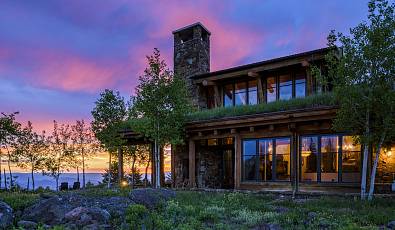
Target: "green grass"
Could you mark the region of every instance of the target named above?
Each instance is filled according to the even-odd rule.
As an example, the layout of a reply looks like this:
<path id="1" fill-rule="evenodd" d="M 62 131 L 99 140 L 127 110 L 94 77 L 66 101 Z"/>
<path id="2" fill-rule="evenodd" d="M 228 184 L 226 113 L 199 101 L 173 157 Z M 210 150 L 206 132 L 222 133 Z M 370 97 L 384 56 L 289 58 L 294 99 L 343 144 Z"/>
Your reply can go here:
<path id="1" fill-rule="evenodd" d="M 1 192 L 0 193 L 0 199 L 8 204 L 12 207 L 14 211 L 18 210 L 22 210 L 27 207 L 33 204 L 39 199 L 39 195 L 34 193 L 22 192 L 13 192 L 3 191 Z"/>
<path id="2" fill-rule="evenodd" d="M 224 107 L 216 108 L 208 110 L 204 110 L 192 113 L 188 115 L 188 121 L 197 121 L 215 119 L 221 118 L 238 116 L 245 115 L 250 115 L 262 113 L 276 112 L 290 110 L 310 108 L 315 108 L 325 106 L 333 106 L 337 105 L 336 101 L 333 95 L 329 93 L 325 93 L 302 98 L 298 98 L 285 101 L 278 101 L 266 104 L 250 105 L 230 107 Z"/>
<path id="3" fill-rule="evenodd" d="M 377 229 L 381 226 L 385 226 L 389 221 L 395 220 L 395 199 L 387 198 L 375 198 L 373 202 L 362 201 L 348 197 L 316 197 L 305 199 L 293 200 L 289 198 L 279 197 L 278 195 L 233 193 L 215 193 L 179 191 L 175 199 L 169 201 L 158 209 L 144 212 L 143 223 L 145 224 L 139 226 L 149 229 L 253 229 L 264 224 L 276 224 L 285 229 Z M 132 212 L 128 214 L 134 216 Z"/>

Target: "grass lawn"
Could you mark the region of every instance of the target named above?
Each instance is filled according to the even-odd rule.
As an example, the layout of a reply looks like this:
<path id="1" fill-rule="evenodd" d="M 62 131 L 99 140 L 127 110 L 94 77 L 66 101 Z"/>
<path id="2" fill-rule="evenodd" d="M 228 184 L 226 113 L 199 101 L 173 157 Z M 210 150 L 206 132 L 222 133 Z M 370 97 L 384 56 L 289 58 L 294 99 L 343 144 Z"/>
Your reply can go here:
<path id="1" fill-rule="evenodd" d="M 147 226 L 154 224 L 159 229 L 263 229 L 265 223 L 275 224 L 284 229 L 376 229 L 386 225 L 390 221 L 395 220 L 395 199 L 391 198 L 377 198 L 371 202 L 363 202 L 359 200 L 348 197 L 317 197 L 301 198 L 293 200 L 288 197 L 278 195 L 233 193 L 216 193 L 179 191 L 174 200 L 169 201 L 157 210 L 152 211 L 148 214 L 150 223 L 145 222 Z"/>

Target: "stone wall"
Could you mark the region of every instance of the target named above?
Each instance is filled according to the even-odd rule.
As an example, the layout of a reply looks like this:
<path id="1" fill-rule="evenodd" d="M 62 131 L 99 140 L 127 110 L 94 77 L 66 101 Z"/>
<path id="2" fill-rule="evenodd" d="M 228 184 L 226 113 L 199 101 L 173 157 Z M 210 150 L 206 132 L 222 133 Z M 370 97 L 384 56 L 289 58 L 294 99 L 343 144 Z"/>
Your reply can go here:
<path id="1" fill-rule="evenodd" d="M 198 188 L 222 188 L 223 178 L 222 155 L 215 151 L 210 150 L 205 148 L 202 148 L 196 152 L 196 163 L 197 175 L 196 179 Z"/>

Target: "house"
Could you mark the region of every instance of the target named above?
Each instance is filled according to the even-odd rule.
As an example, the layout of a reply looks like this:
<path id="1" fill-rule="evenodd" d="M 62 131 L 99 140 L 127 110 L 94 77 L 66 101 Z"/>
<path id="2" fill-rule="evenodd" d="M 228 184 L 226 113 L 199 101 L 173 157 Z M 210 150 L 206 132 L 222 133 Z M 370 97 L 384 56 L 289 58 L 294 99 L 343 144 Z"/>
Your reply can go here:
<path id="1" fill-rule="evenodd" d="M 174 187 L 182 187 L 262 190 L 263 189 L 289 190 L 296 186 L 303 190 L 334 189 L 351 191 L 360 189 L 362 158 L 361 146 L 353 144 L 352 137 L 344 133 L 336 133 L 330 127 L 338 109 L 330 94 L 323 92 L 322 86 L 310 73 L 311 66 L 317 66 L 325 73 L 325 56 L 330 49 L 325 48 L 212 72 L 210 72 L 210 31 L 199 22 L 174 31 L 174 73 L 185 77 L 194 104 L 200 111 L 185 125 L 187 145 L 183 146 L 172 146 L 172 174 Z M 395 146 L 389 151 L 384 151 L 378 169 L 376 182 L 387 190 L 395 179 Z"/>

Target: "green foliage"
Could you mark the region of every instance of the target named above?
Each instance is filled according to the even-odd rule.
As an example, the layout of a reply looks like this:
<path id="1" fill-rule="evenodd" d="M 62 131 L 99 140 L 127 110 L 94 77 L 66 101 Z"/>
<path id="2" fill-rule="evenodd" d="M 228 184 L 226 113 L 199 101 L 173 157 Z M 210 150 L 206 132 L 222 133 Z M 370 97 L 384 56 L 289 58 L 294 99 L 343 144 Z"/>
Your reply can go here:
<path id="1" fill-rule="evenodd" d="M 149 217 L 149 213 L 147 208 L 145 206 L 138 204 L 133 204 L 128 207 L 125 214 L 125 218 L 126 222 L 135 228 L 139 228 L 139 229 L 147 225 L 147 221 Z"/>
<path id="2" fill-rule="evenodd" d="M 20 192 L 0 192 L 0 199 L 11 206 L 15 212 L 17 210 L 22 210 L 27 207 L 35 203 L 39 198 L 38 194 L 34 193 Z"/>
<path id="3" fill-rule="evenodd" d="M 124 144 L 124 139 L 123 141 L 118 132 L 122 129 L 124 120 L 125 120 L 127 113 L 126 105 L 124 99 L 119 92 L 114 93 L 112 90 L 107 89 L 100 94 L 100 98 L 95 102 L 95 106 L 91 113 L 93 117 L 93 120 L 91 124 L 93 132 L 94 132 L 96 137 L 104 148 L 111 152 L 115 152 L 118 146 Z"/>
<path id="4" fill-rule="evenodd" d="M 238 116 L 245 115 L 251 115 L 263 113 L 277 112 L 298 109 L 313 108 L 327 106 L 336 106 L 337 104 L 332 94 L 328 93 L 314 95 L 303 98 L 297 98 L 285 101 L 278 101 L 266 104 L 248 105 L 239 106 L 231 107 L 221 107 L 213 109 L 200 111 L 188 114 L 188 121 L 195 121 L 215 119 L 221 118 Z"/>
<path id="5" fill-rule="evenodd" d="M 143 134 L 150 139 L 155 140 L 162 146 L 167 143 L 178 144 L 183 142 L 183 130 L 187 112 L 191 109 L 189 97 L 185 82 L 183 78 L 172 73 L 168 68 L 165 62 L 161 58 L 159 50 L 155 49 L 153 55 L 147 56 L 148 66 L 144 71 L 144 75 L 139 77 L 139 84 L 136 88 L 136 95 L 133 99 L 133 105 L 130 111 L 130 116 L 132 128 L 135 131 Z M 139 120 L 137 123 L 132 120 Z"/>

